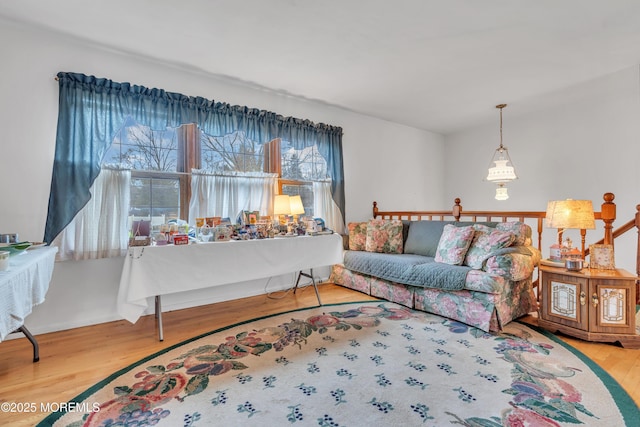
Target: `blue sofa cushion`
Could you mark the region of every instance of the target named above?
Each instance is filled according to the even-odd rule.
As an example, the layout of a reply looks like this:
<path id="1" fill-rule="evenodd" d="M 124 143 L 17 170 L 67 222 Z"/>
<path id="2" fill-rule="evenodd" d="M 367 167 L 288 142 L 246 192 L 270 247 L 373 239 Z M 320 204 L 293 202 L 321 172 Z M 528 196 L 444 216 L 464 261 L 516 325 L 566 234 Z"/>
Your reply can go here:
<path id="1" fill-rule="evenodd" d="M 404 248 L 404 253 L 435 257 L 439 241 L 445 225 L 450 224 L 460 227 L 481 224 L 496 228 L 497 222 L 476 222 L 462 221 L 458 222 L 454 221 L 439 221 L 421 220 L 419 221 L 412 221 L 409 226 Z"/>
<path id="2" fill-rule="evenodd" d="M 405 275 L 402 283 L 416 286 L 441 289 L 451 291 L 461 290 L 465 288 L 466 279 L 467 273 L 473 269 L 467 266 L 453 265 L 433 261 L 423 264 L 413 266 Z"/>
<path id="3" fill-rule="evenodd" d="M 428 257 L 412 254 L 389 254 L 359 251 L 345 251 L 344 266 L 349 270 L 393 282 L 423 287 L 436 288 L 448 290 L 460 290 L 464 288 L 467 273 L 472 269 L 466 266 L 456 266 L 435 262 L 433 257 Z"/>
<path id="4" fill-rule="evenodd" d="M 346 251 L 344 257 L 344 265 L 347 269 L 372 276 L 395 282 L 403 282 L 406 272 L 408 272 L 412 266 L 424 263 L 430 261 L 430 259 L 421 255 L 401 254 L 389 254 L 359 251 Z"/>
<path id="5" fill-rule="evenodd" d="M 437 247 L 445 225 L 455 223 L 452 221 L 413 221 L 410 225 L 404 251 L 405 254 L 416 254 L 431 257 L 435 257 Z"/>

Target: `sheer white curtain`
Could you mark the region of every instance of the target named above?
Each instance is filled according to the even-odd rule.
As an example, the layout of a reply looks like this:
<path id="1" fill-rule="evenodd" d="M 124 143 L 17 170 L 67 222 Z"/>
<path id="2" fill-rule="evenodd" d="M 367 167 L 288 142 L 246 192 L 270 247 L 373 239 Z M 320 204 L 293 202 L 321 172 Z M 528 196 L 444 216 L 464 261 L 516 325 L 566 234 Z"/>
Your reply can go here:
<path id="1" fill-rule="evenodd" d="M 128 214 L 130 202 L 130 185 L 131 175 L 129 170 L 103 168 L 90 189 L 91 199 L 72 221 L 54 240 L 53 245 L 58 246 L 59 251 L 57 256 L 59 260 L 78 260 L 102 258 L 125 255 L 128 247 L 129 232 L 128 227 Z"/>
<path id="2" fill-rule="evenodd" d="M 191 197 L 189 209 L 189 224 L 195 224 L 195 218 L 212 216 L 229 217 L 233 223 L 238 213 L 243 210 L 259 210 L 261 215 L 271 215 L 274 197 L 277 192 L 277 174 L 255 172 L 219 174 L 208 174 L 201 170 L 192 170 Z"/>
<path id="3" fill-rule="evenodd" d="M 345 226 L 343 222 L 341 212 L 337 205 L 332 198 L 331 187 L 331 181 L 328 180 L 324 181 L 313 181 L 314 203 L 314 216 L 321 218 L 325 221 L 325 226 L 337 233 L 345 234 Z"/>

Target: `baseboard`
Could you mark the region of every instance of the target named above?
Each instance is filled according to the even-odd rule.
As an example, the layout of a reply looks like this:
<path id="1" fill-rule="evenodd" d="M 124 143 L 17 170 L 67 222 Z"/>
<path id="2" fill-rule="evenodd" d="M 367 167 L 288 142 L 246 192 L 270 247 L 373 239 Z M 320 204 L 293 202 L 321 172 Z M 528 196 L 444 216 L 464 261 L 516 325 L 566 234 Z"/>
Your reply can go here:
<path id="1" fill-rule="evenodd" d="M 278 292 L 285 291 L 292 288 L 294 284 L 288 283 L 282 284 L 275 284 L 269 289 L 257 289 L 250 287 L 243 288 L 247 292 L 240 292 L 233 298 L 221 298 L 217 295 L 213 295 L 203 298 L 196 298 L 179 301 L 171 301 L 170 295 L 163 297 L 163 313 L 206 305 L 237 299 L 267 294 L 273 292 Z M 77 319 L 70 322 L 60 322 L 46 325 L 30 326 L 27 318 L 25 325 L 34 336 L 36 336 L 105 323 L 124 320 L 116 312 L 109 315 L 80 320 Z M 11 333 L 5 340 L 24 338 L 23 333 Z M 328 277 L 318 277 L 315 277 L 317 285 L 328 281 Z M 298 285 L 300 289 L 312 284 L 310 279 Z M 142 315 L 154 315 L 153 306 L 152 306 Z"/>

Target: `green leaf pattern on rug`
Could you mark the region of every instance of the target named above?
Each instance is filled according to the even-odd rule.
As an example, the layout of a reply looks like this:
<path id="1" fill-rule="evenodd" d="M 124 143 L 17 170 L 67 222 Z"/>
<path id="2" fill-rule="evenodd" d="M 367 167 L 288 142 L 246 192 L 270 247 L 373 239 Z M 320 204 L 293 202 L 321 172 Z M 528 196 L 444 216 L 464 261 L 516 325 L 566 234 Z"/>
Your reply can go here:
<path id="1" fill-rule="evenodd" d="M 209 381 L 209 377 L 203 374 L 199 374 L 192 377 L 189 381 L 185 388 L 185 395 L 191 395 L 199 393 L 207 388 Z"/>
<path id="2" fill-rule="evenodd" d="M 223 405 L 227 402 L 228 398 L 227 394 L 227 390 L 217 390 L 216 392 L 215 390 L 216 396 L 216 397 L 211 400 L 211 402 L 214 406 Z"/>
<path id="3" fill-rule="evenodd" d="M 338 389 L 331 391 L 331 396 L 335 399 L 336 405 L 337 405 L 348 402 L 343 398 L 347 395 L 346 394 L 343 389 Z"/>
<path id="4" fill-rule="evenodd" d="M 251 403 L 247 401 L 242 404 L 238 405 L 237 410 L 240 413 L 246 413 L 248 417 L 251 417 L 257 413 L 261 412 L 254 408 L 254 407 Z"/>
<path id="5" fill-rule="evenodd" d="M 287 408 L 291 410 L 287 417 L 287 420 L 291 423 L 292 423 L 305 420 L 304 419 L 304 417 L 300 410 L 300 405 L 296 405 L 294 406 L 290 406 Z"/>
<path id="6" fill-rule="evenodd" d="M 380 412 L 387 413 L 393 410 L 394 410 L 394 408 L 392 404 L 388 402 L 384 401 L 385 402 L 378 401 L 374 396 L 371 401 L 367 402 L 370 404 L 374 407 L 378 409 Z"/>
<path id="7" fill-rule="evenodd" d="M 419 415 L 422 420 L 422 422 L 426 422 L 428 420 L 433 419 L 435 418 L 431 416 L 430 417 L 428 413 L 430 408 L 423 404 L 417 403 L 419 404 L 411 405 L 411 409 L 416 413 Z"/>

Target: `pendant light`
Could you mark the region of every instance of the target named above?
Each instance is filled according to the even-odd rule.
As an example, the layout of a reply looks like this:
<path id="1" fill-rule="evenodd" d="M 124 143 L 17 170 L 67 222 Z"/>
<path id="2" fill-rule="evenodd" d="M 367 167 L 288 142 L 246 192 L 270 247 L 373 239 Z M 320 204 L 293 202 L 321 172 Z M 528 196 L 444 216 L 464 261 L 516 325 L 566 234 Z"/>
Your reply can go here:
<path id="1" fill-rule="evenodd" d="M 505 184 L 517 178 L 517 176 L 509 155 L 507 148 L 503 146 L 502 127 L 502 111 L 508 104 L 500 104 L 496 106 L 500 111 L 500 145 L 495 151 L 491 161 L 486 180 L 499 185 L 496 189 L 495 200 L 507 200 L 509 197 Z"/>

